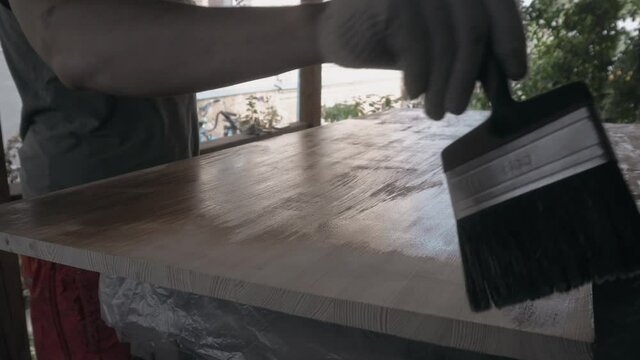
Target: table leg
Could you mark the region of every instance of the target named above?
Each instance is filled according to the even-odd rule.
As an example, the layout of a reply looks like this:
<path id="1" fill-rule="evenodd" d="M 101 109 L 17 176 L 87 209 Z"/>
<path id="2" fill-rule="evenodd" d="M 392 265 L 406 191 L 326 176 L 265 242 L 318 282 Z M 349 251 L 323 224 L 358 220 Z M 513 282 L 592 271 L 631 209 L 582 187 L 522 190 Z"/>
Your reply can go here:
<path id="1" fill-rule="evenodd" d="M 26 323 L 25 308 L 22 293 L 22 287 L 20 275 L 18 258 L 16 255 L 0 251 L 0 359 L 17 360 L 30 359 L 30 353 Z M 0 127 L 0 204 L 10 201 L 10 196 L 5 165 L 4 146 L 2 140 L 2 132 Z"/>
<path id="2" fill-rule="evenodd" d="M 16 255 L 0 251 L 0 359 L 15 360 L 21 360 L 30 359 L 30 353 L 25 314 L 25 309 L 22 294 L 22 286 L 20 278 L 18 259 Z"/>
<path id="3" fill-rule="evenodd" d="M 596 342 L 594 351 L 596 360 L 628 360 L 640 358 L 640 278 L 627 279 L 593 286 L 593 307 Z"/>

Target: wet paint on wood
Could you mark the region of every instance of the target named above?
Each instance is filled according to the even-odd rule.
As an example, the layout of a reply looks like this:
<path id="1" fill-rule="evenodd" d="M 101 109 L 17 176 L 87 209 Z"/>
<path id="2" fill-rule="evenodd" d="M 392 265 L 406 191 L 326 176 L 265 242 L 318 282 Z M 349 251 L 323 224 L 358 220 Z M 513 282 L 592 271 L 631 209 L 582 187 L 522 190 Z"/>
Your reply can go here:
<path id="1" fill-rule="evenodd" d="M 428 121 L 419 110 L 389 112 L 367 120 L 353 120 L 287 135 L 14 204 L 0 208 L 0 249 L 114 275 L 124 276 L 164 286 L 341 325 L 373 331 L 437 345 L 526 360 L 590 359 L 593 339 L 591 288 L 587 286 L 569 293 L 501 310 L 478 314 L 470 312 L 465 294 L 453 215 L 440 163 L 440 150 L 480 122 L 487 114 L 473 113 L 439 122 Z M 627 136 L 631 128 L 609 127 L 635 192 L 640 193 L 638 157 L 633 155 L 640 147 L 640 142 Z"/>

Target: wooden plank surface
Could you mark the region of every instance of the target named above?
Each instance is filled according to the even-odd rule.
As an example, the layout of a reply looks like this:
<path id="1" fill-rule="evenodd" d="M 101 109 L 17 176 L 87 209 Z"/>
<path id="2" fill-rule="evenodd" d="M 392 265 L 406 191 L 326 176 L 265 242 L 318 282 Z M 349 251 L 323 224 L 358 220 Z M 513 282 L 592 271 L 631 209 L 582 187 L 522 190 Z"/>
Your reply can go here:
<path id="1" fill-rule="evenodd" d="M 418 109 L 389 112 L 371 120 L 353 120 L 283 136 L 27 201 L 18 202 L 0 208 L 0 249 L 102 272 L 309 318 L 455 348 L 525 360 L 589 359 L 594 336 L 590 287 L 498 311 L 476 314 L 470 312 L 465 295 L 453 216 L 438 156 L 445 146 L 485 118 L 483 113 L 471 113 L 437 123 L 426 119 Z M 626 171 L 634 176 L 631 185 L 639 193 L 638 160 L 633 154 L 640 144 L 626 135 L 638 127 L 611 126 L 618 147 L 631 155 L 622 157 Z"/>

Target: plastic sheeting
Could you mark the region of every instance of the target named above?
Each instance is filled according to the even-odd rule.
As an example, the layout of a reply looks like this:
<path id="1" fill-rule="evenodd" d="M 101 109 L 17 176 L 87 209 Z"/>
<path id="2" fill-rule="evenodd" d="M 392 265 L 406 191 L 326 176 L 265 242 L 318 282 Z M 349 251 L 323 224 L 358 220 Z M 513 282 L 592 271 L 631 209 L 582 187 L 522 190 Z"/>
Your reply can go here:
<path id="1" fill-rule="evenodd" d="M 277 354 L 281 353 L 286 346 L 279 337 L 267 331 L 275 315 L 262 310 L 229 302 L 217 301 L 211 298 L 167 289 L 126 279 L 102 276 L 100 290 L 103 318 L 107 324 L 115 328 L 121 340 L 135 344 L 132 349 L 135 355 L 151 359 L 154 347 L 159 347 L 161 353 L 176 351 L 172 346 L 179 350 L 184 358 L 192 357 L 206 359 L 244 360 L 253 359 L 278 359 Z"/>
<path id="2" fill-rule="evenodd" d="M 420 359 L 471 359 L 469 353 L 421 344 L 381 334 L 329 324 L 203 296 L 171 290 L 152 285 L 114 277 L 101 276 L 100 298 L 104 320 L 117 331 L 121 340 L 132 343 L 132 354 L 145 359 L 163 359 L 254 360 L 298 360 L 317 359 L 338 360 L 365 359 L 369 360 Z M 476 354 L 473 359 L 490 359 Z"/>

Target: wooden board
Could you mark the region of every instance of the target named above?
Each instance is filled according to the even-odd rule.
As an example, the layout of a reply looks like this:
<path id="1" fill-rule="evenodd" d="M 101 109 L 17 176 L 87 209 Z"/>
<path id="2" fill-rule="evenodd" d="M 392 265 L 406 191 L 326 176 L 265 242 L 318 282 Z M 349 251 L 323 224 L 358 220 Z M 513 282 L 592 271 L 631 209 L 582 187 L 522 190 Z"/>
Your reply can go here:
<path id="1" fill-rule="evenodd" d="M 484 113 L 472 113 L 438 123 L 425 119 L 420 110 L 390 112 L 371 120 L 355 120 L 295 133 L 27 201 L 22 201 L 0 208 L 0 249 L 169 287 L 300 316 L 449 347 L 526 360 L 590 359 L 593 337 L 590 287 L 498 311 L 476 314 L 470 312 L 465 295 L 454 220 L 438 156 L 444 147 L 484 118 Z M 627 127 L 611 127 L 621 147 L 634 152 L 640 144 L 626 142 Z M 631 173 L 640 169 L 632 155 L 623 166 Z"/>

